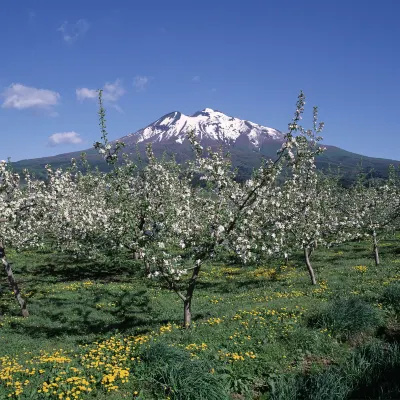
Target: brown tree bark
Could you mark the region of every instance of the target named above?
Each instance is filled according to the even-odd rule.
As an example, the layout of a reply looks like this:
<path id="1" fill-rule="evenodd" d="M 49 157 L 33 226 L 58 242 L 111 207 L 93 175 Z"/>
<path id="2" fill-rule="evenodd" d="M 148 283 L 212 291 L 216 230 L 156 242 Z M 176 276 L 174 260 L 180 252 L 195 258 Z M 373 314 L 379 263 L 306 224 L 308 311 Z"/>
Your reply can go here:
<path id="1" fill-rule="evenodd" d="M 192 276 L 189 283 L 186 293 L 184 301 L 184 327 L 186 328 L 190 328 L 192 320 L 191 307 L 192 300 L 196 284 L 199 274 L 201 267 L 201 263 L 198 263 L 193 270 Z"/>
<path id="2" fill-rule="evenodd" d="M 184 302 L 184 326 L 185 328 L 189 328 L 191 325 L 191 299 L 186 299 Z"/>

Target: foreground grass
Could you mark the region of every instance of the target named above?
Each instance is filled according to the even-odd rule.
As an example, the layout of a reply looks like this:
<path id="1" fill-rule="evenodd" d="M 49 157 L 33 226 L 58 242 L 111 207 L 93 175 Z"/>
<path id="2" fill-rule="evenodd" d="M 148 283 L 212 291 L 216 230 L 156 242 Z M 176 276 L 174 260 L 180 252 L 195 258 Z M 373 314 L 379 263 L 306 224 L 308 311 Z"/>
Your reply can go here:
<path id="1" fill-rule="evenodd" d="M 397 241 L 387 241 L 382 246 L 382 266 L 374 267 L 368 243 L 355 243 L 328 250 L 319 250 L 314 257 L 314 264 L 320 283 L 312 288 L 301 260 L 293 260 L 287 267 L 273 261 L 262 267 L 242 267 L 220 263 L 209 264 L 201 275 L 201 281 L 195 295 L 193 328 L 188 331 L 181 329 L 182 305 L 176 295 L 135 274 L 137 267 L 133 261 L 114 262 L 112 268 L 85 262 L 74 262 L 66 256 L 25 252 L 20 255 L 9 251 L 9 258 L 14 264 L 14 271 L 29 302 L 30 318 L 22 319 L 12 295 L 7 288 L 0 296 L 0 386 L 0 398 L 45 399 L 106 399 L 217 399 L 232 398 L 289 399 L 400 398 L 395 376 L 400 372 L 398 302 L 396 282 L 400 282 L 400 255 Z"/>

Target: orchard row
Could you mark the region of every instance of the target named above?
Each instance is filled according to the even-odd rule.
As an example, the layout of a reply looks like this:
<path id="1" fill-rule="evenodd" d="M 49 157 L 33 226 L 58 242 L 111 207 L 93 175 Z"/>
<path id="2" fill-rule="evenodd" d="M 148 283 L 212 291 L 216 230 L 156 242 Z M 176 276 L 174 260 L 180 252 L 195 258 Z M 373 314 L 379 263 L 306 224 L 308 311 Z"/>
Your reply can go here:
<path id="1" fill-rule="evenodd" d="M 238 182 L 229 158 L 222 150 L 203 149 L 193 132 L 187 132 L 195 154 L 192 161 L 180 165 L 172 158 L 156 158 L 148 144 L 146 162 L 135 163 L 121 153 L 124 143 L 108 143 L 101 90 L 99 98 L 102 141 L 93 145 L 113 168 L 107 174 L 91 169 L 83 157 L 84 169 L 79 169 L 74 159 L 67 170 L 47 168 L 48 179 L 44 181 L 33 178 L 27 170 L 21 177 L 13 172 L 10 165 L 4 161 L 0 162 L 0 255 L 17 298 L 26 314 L 26 305 L 19 292 L 4 252 L 5 245 L 20 249 L 48 247 L 94 259 L 121 252 L 128 252 L 142 260 L 147 277 L 163 281 L 182 300 L 184 311 L 184 326 L 191 326 L 191 306 L 200 271 L 205 262 L 227 252 L 233 254 L 244 263 L 256 263 L 274 256 L 288 258 L 292 253 L 302 250 L 312 284 L 317 283 L 310 257 L 317 246 L 330 246 L 359 238 L 370 237 L 373 245 L 375 261 L 379 265 L 379 240 L 384 235 L 397 229 L 400 215 L 399 176 L 393 167 L 389 172 L 389 179 L 382 184 L 367 184 L 362 175 L 350 189 L 340 186 L 338 174 L 323 174 L 316 170 L 315 158 L 325 150 L 320 144 L 323 124 L 318 122 L 318 108 L 314 107 L 312 129 L 305 130 L 300 124 L 304 110 L 305 98 L 303 92 L 299 95 L 295 114 L 276 159 L 264 162 L 245 183 Z"/>

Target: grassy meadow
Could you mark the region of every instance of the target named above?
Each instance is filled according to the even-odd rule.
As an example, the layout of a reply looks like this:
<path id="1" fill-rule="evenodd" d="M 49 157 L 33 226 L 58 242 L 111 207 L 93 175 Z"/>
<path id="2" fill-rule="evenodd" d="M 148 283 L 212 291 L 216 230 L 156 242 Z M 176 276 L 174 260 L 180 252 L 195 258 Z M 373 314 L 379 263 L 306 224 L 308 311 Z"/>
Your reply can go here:
<path id="1" fill-rule="evenodd" d="M 13 263 L 14 273 L 28 302 L 30 318 L 22 318 L 17 304 L 7 285 L 5 276 L 1 275 L 0 314 L 0 399 L 16 398 L 23 399 L 224 399 L 400 399 L 400 248 L 398 238 L 381 243 L 381 266 L 374 266 L 370 243 L 356 242 L 329 249 L 318 249 L 312 257 L 319 285 L 313 287 L 301 258 L 293 258 L 286 266 L 274 259 L 261 266 L 241 266 L 226 262 L 210 262 L 201 273 L 193 304 L 194 325 L 190 330 L 181 329 L 183 304 L 176 294 L 141 276 L 138 261 L 118 259 L 102 264 L 80 261 L 64 255 L 41 252 L 8 253 L 8 260 Z"/>

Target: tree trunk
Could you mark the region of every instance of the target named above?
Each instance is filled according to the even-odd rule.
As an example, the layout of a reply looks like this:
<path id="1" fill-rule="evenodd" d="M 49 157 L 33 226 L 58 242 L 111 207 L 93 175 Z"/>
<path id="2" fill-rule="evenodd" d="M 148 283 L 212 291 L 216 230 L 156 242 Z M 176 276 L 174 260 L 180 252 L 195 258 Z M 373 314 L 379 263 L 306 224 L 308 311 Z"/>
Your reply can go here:
<path id="1" fill-rule="evenodd" d="M 186 299 L 184 302 L 184 326 L 185 328 L 189 328 L 191 325 L 191 297 L 190 299 Z"/>
<path id="2" fill-rule="evenodd" d="M 379 251 L 376 232 L 374 229 L 373 233 L 372 238 L 373 236 L 373 248 L 375 263 L 376 266 L 378 266 L 380 262 L 379 255 Z"/>
<path id="3" fill-rule="evenodd" d="M 191 304 L 196 284 L 202 264 L 200 262 L 198 263 L 197 263 L 194 269 L 186 291 L 186 295 L 184 299 L 184 327 L 188 329 L 191 325 Z"/>
<path id="4" fill-rule="evenodd" d="M 304 252 L 305 260 L 308 270 L 309 274 L 311 279 L 312 285 L 316 285 L 316 280 L 314 271 L 310 261 L 310 259 L 309 257 L 311 253 L 310 249 L 308 247 L 304 247 Z"/>
<path id="5" fill-rule="evenodd" d="M 27 309 L 26 302 L 21 296 L 19 288 L 15 279 L 12 271 L 11 266 L 6 259 L 5 251 L 4 248 L 3 243 L 0 238 L 0 257 L 5 269 L 11 289 L 13 290 L 15 297 L 21 308 L 22 314 L 24 317 L 28 317 L 29 313 Z"/>
<path id="6" fill-rule="evenodd" d="M 150 264 L 147 259 L 144 259 L 145 269 L 146 276 L 147 276 L 151 273 Z"/>

